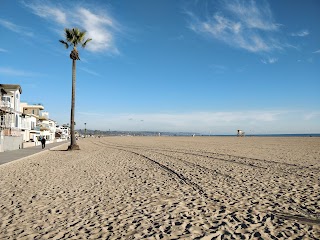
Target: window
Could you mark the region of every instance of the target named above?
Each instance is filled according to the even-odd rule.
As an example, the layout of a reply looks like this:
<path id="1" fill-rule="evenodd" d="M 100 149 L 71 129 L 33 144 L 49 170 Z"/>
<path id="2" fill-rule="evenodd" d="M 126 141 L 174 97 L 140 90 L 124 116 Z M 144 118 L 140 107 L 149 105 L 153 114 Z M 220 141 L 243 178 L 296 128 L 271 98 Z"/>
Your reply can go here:
<path id="1" fill-rule="evenodd" d="M 18 127 L 18 119 L 19 121 L 18 115 L 16 115 L 15 127 Z"/>
<path id="2" fill-rule="evenodd" d="M 2 99 L 2 101 L 8 102 L 12 102 L 10 100 L 10 97 L 3 96 Z"/>
<path id="3" fill-rule="evenodd" d="M 5 117 L 6 116 L 2 115 L 0 117 L 0 125 L 5 125 Z"/>

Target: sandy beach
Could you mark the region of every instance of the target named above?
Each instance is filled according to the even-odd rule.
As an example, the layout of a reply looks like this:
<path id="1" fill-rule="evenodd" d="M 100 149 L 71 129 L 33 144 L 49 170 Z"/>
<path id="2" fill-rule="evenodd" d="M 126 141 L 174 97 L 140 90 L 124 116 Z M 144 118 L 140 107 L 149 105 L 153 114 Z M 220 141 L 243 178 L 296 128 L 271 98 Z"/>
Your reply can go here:
<path id="1" fill-rule="evenodd" d="M 288 138 L 274 137 L 106 137 L 104 138 L 89 138 L 78 140 L 81 151 L 65 151 L 67 144 L 54 149 L 0 166 L 0 239 L 320 239 L 320 138 L 312 137 L 294 137 Z"/>

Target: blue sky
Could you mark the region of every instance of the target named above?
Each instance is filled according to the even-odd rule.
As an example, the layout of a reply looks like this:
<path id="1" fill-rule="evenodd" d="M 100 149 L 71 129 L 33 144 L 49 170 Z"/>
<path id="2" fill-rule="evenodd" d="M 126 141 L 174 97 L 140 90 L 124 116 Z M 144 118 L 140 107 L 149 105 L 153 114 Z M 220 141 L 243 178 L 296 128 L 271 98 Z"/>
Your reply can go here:
<path id="1" fill-rule="evenodd" d="M 58 39 L 64 39 L 64 28 L 78 27 L 87 31 L 87 36 L 93 39 L 85 49 L 80 49 L 81 61 L 77 61 L 76 128 L 83 129 L 86 122 L 89 129 L 112 130 L 124 130 L 181 131 L 218 134 L 233 134 L 239 128 L 250 134 L 283 133 L 320 133 L 320 66 L 320 2 L 316 0 L 229 1 L 225 0 L 209 1 L 133 0 L 95 1 L 22 1 L 0 0 L 0 83 L 21 84 L 23 92 L 21 100 L 31 103 L 42 103 L 52 119 L 61 124 L 69 122 L 71 99 L 71 60 L 69 56 L 71 49 L 65 49 Z"/>

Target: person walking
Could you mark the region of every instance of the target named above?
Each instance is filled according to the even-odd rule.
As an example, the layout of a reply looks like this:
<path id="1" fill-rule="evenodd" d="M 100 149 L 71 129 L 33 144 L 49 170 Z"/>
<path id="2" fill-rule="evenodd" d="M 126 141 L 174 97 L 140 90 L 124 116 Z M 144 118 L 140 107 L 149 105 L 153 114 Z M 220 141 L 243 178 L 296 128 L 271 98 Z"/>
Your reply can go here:
<path id="1" fill-rule="evenodd" d="M 42 149 L 46 148 L 45 147 L 46 140 L 44 136 L 43 136 L 41 140 L 42 145 Z"/>

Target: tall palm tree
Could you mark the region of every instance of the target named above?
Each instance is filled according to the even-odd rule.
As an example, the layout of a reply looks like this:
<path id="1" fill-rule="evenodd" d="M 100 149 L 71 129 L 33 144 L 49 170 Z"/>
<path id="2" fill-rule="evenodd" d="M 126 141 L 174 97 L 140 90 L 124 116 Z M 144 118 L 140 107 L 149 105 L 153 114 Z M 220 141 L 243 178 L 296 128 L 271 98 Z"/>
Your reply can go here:
<path id="1" fill-rule="evenodd" d="M 76 78 L 76 60 L 80 60 L 79 55 L 79 54 L 76 47 L 80 44 L 84 48 L 88 42 L 92 40 L 91 38 L 84 40 L 86 32 L 85 31 L 81 32 L 78 28 L 73 28 L 71 29 L 65 28 L 65 40 L 58 40 L 63 44 L 64 44 L 66 48 L 73 46 L 73 48 L 70 54 L 70 58 L 72 59 L 72 90 L 71 111 L 70 125 L 71 131 L 71 142 L 68 148 L 68 150 L 78 150 L 80 149 L 76 142 L 74 125 L 75 121 L 74 120 L 75 104 L 75 100 Z"/>

